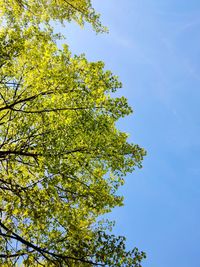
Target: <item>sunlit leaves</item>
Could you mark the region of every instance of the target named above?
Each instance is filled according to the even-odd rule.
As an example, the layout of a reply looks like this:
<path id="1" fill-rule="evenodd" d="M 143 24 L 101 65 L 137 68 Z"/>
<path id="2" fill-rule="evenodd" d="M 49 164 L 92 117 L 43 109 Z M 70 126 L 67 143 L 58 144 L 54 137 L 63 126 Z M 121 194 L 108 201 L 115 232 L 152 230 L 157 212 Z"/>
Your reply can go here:
<path id="1" fill-rule="evenodd" d="M 82 27 L 86 21 L 87 22 L 92 25 L 93 29 L 97 32 L 105 32 L 107 29 L 101 25 L 99 18 L 99 14 L 95 11 L 91 4 L 91 0 L 49 0 L 51 1 L 45 0 L 0 0 L 0 8 L 1 12 L 0 15 L 0 19 L 6 19 L 8 23 L 11 23 L 11 25 L 15 25 L 17 23 L 21 25 L 21 27 L 32 24 L 35 25 L 39 25 L 40 23 L 49 24 L 50 20 L 54 20 L 59 21 L 62 23 L 67 22 L 74 21 Z"/>
<path id="2" fill-rule="evenodd" d="M 120 118 L 133 112 L 124 97 L 113 98 L 113 93 L 122 86 L 117 77 L 110 72 L 105 70 L 103 62 L 89 62 L 84 55 L 72 56 L 66 44 L 59 50 L 56 44 L 56 37 L 48 24 L 51 19 L 57 19 L 61 21 L 69 21 L 74 20 L 82 25 L 84 21 L 90 22 L 97 31 L 102 30 L 98 17 L 94 12 L 89 1 L 32 1 L 0 0 L 4 25 L 0 32 L 0 186 L 1 217 L 0 222 L 0 243 L 2 254 L 0 261 L 1 265 L 13 266 L 18 262 L 22 262 L 26 266 L 35 266 L 39 264 L 47 266 L 89 266 L 93 265 L 118 266 L 132 266 L 139 267 L 141 260 L 145 255 L 136 249 L 131 252 L 126 252 L 125 239 L 107 234 L 110 229 L 110 223 L 98 223 L 99 217 L 108 212 L 114 207 L 123 205 L 123 197 L 117 195 L 117 189 L 124 184 L 124 176 L 136 167 L 140 167 L 145 151 L 138 146 L 127 142 L 127 134 L 116 129 L 116 121 Z"/>

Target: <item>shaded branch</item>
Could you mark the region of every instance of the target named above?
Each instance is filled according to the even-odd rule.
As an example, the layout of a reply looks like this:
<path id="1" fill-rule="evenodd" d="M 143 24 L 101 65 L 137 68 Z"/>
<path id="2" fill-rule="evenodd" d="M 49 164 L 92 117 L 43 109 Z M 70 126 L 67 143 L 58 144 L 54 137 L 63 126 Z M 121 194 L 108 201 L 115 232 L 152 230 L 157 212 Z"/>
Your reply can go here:
<path id="1" fill-rule="evenodd" d="M 0 227 L 1 227 L 7 232 L 11 233 L 13 235 L 8 235 L 1 232 L 0 233 L 1 236 L 3 236 L 11 238 L 19 241 L 23 244 L 33 249 L 38 252 L 49 261 L 53 261 L 52 262 L 54 261 L 46 256 L 46 254 L 52 256 L 56 259 L 60 259 L 65 260 L 67 259 L 77 261 L 86 263 L 90 264 L 94 266 L 105 266 L 105 264 L 96 263 L 89 260 L 87 260 L 83 258 L 78 258 L 70 256 L 54 253 L 40 247 L 26 240 L 17 234 L 12 231 L 7 227 L 0 221 Z"/>

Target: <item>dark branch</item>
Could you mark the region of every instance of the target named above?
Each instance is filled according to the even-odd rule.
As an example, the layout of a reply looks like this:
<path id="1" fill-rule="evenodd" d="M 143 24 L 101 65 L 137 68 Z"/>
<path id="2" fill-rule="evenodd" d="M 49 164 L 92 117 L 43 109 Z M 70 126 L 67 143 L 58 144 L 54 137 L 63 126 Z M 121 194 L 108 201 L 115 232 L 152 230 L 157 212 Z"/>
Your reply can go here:
<path id="1" fill-rule="evenodd" d="M 78 258 L 70 256 L 68 256 L 51 252 L 38 246 L 37 246 L 30 242 L 26 240 L 17 234 L 12 231 L 8 228 L 0 221 L 0 227 L 1 227 L 7 232 L 11 233 L 13 235 L 8 235 L 1 232 L 0 233 L 1 236 L 3 236 L 11 238 L 19 241 L 23 244 L 33 249 L 38 252 L 43 256 L 49 261 L 53 261 L 52 259 L 48 258 L 48 256 L 46 255 L 52 256 L 56 259 L 60 259 L 65 260 L 67 259 L 77 261 L 86 263 L 90 264 L 94 266 L 105 266 L 105 264 L 96 263 L 89 260 L 87 260 L 83 258 Z"/>

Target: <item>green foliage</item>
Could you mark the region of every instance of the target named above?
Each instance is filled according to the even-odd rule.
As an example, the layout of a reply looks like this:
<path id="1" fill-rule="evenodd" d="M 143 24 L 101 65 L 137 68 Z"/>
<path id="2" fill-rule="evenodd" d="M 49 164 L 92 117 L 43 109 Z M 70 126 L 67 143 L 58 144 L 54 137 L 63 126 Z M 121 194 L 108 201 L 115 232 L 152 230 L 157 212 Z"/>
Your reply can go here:
<path id="1" fill-rule="evenodd" d="M 108 30 L 101 24 L 99 19 L 100 15 L 96 13 L 96 12 L 92 6 L 90 0 L 0 0 L 0 8 L 1 12 L 0 15 L 0 19 L 5 19 L 11 23 L 17 23 L 21 26 L 32 24 L 37 25 L 41 23 L 49 24 L 50 20 L 55 20 L 61 22 L 62 24 L 67 21 L 67 22 L 74 21 L 80 25 L 80 26 L 84 26 L 85 21 L 86 22 L 92 25 L 93 29 L 97 32 L 104 32 Z"/>
<path id="2" fill-rule="evenodd" d="M 0 229 L 0 260 L 1 266 L 14 266 L 18 260 L 22 262 L 24 266 L 122 266 L 130 266 L 139 267 L 142 259 L 146 255 L 136 249 L 126 253 L 124 237 L 115 237 L 107 233 L 110 227 L 109 223 L 99 224 L 98 217 L 123 204 L 123 198 L 117 195 L 117 188 L 124 183 L 123 177 L 129 172 L 133 171 L 136 166 L 140 167 L 145 151 L 138 146 L 127 142 L 127 134 L 117 130 L 115 124 L 118 119 L 126 115 L 130 114 L 131 110 L 125 98 L 114 98 L 109 95 L 122 85 L 111 72 L 105 70 L 103 62 L 88 62 L 84 55 L 76 56 L 71 55 L 67 45 L 58 50 L 51 28 L 47 25 L 41 30 L 40 22 L 47 23 L 52 19 L 57 19 L 61 22 L 75 20 L 81 25 L 84 21 L 90 22 L 97 31 L 102 29 L 98 18 L 91 6 L 90 1 L 44 1 L 27 0 L 23 1 L 11 0 L 7 1 L 1 0 L 0 5 L 2 9 L 2 20 L 4 24 L 0 32 L 0 178 L 0 198 L 1 206 Z M 84 13 L 77 10 L 84 10 Z"/>

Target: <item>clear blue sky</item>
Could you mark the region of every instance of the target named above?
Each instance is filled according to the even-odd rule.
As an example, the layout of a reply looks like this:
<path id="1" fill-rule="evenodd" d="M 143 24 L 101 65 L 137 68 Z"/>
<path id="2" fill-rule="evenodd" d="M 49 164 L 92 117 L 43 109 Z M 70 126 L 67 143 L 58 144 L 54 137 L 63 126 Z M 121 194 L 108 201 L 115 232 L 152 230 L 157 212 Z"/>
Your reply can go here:
<path id="1" fill-rule="evenodd" d="M 125 206 L 114 210 L 111 217 L 116 220 L 115 233 L 127 236 L 127 243 L 129 247 L 137 246 L 147 252 L 148 257 L 142 266 L 157 267 L 200 267 L 200 261 L 200 122 L 200 26 L 200 1 L 176 0 L 94 0 L 95 8 L 102 14 L 102 21 L 109 27 L 110 31 L 109 35 L 96 35 L 89 27 L 84 31 L 75 26 L 69 26 L 63 30 L 72 51 L 77 54 L 84 52 L 91 61 L 102 60 L 106 63 L 106 68 L 110 69 L 119 76 L 124 85 L 124 89 L 120 92 L 127 97 L 134 110 L 134 115 L 121 120 L 118 126 L 123 130 L 130 133 L 130 140 L 146 148 L 148 154 L 143 164 L 143 169 L 139 170 L 128 176 L 126 184 L 121 191 L 125 197 Z"/>

